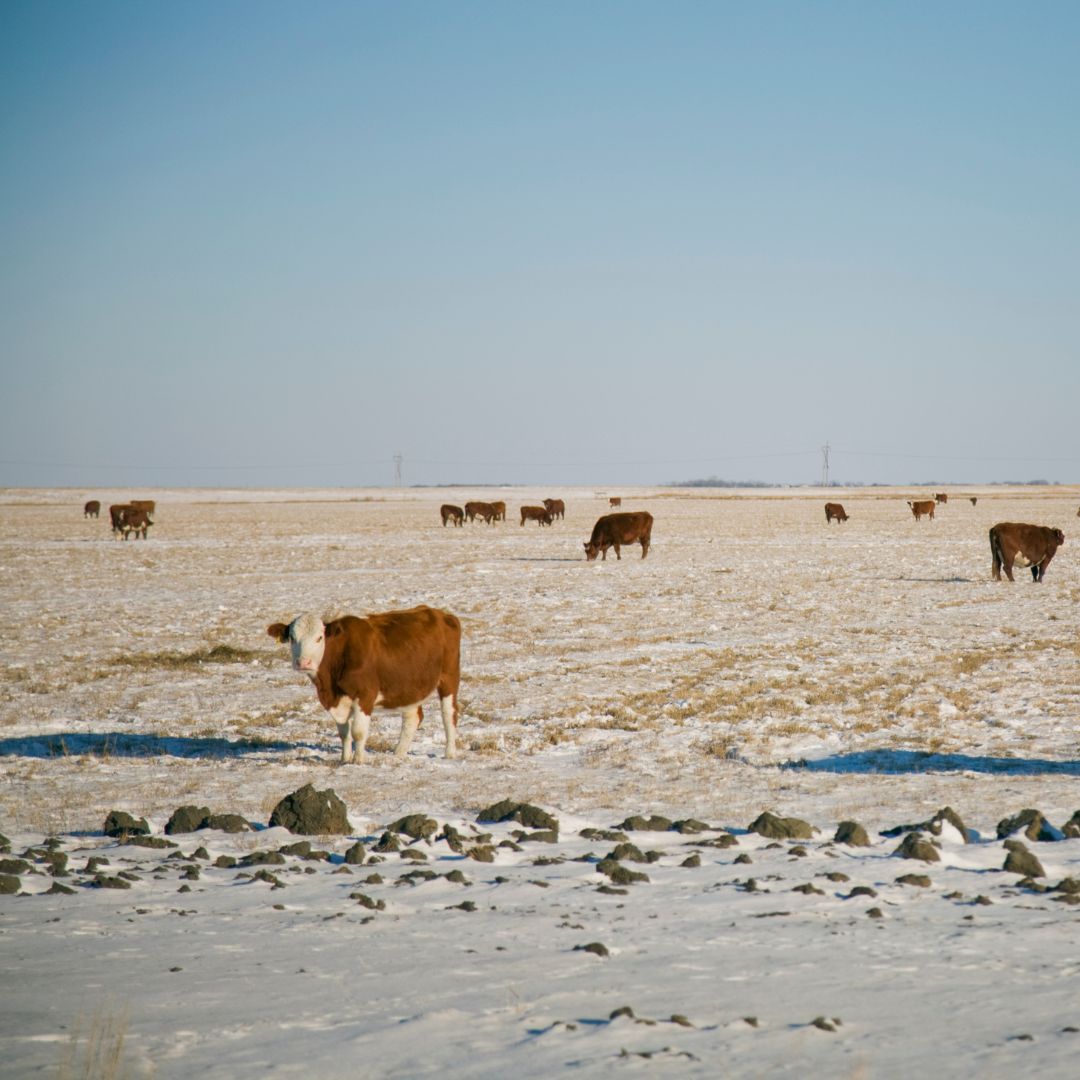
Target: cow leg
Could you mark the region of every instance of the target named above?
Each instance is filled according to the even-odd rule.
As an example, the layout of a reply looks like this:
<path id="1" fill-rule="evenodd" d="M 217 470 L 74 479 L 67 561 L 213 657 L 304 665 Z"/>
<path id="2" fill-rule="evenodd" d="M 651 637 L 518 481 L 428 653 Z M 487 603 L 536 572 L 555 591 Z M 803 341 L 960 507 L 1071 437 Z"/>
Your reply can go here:
<path id="1" fill-rule="evenodd" d="M 1045 563 L 1039 563 L 1031 567 L 1034 582 L 1040 582 L 1043 578 L 1045 567 Z"/>
<path id="2" fill-rule="evenodd" d="M 440 705 L 444 726 L 446 741 L 445 757 L 449 759 L 457 758 L 456 737 L 456 727 L 457 721 L 455 695 L 449 694 L 440 698 Z"/>
<path id="3" fill-rule="evenodd" d="M 398 744 L 394 752 L 395 759 L 401 759 L 408 753 L 414 737 L 422 718 L 422 709 L 418 704 L 406 708 L 402 715 L 402 725 Z"/>
<path id="4" fill-rule="evenodd" d="M 620 546 L 617 542 L 613 545 L 617 558 L 617 559 L 621 561 Z"/>
<path id="5" fill-rule="evenodd" d="M 1014 581 L 1012 570 L 1012 559 L 1006 559 L 1003 564 L 1003 568 L 1009 581 Z"/>
<path id="6" fill-rule="evenodd" d="M 350 763 L 353 759 L 353 743 L 350 719 L 354 708 L 354 703 L 349 697 L 342 697 L 336 705 L 328 710 L 335 723 L 342 742 L 341 760 L 342 764 Z"/>
<path id="7" fill-rule="evenodd" d="M 642 551 L 642 558 L 644 559 L 647 555 L 649 548 L 649 539 L 642 539 L 641 543 Z"/>

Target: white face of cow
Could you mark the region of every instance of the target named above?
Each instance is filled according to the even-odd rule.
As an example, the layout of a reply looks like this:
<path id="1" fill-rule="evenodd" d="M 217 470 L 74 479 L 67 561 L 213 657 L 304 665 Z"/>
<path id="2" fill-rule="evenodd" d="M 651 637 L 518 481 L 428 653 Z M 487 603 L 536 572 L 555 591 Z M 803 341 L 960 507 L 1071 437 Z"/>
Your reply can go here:
<path id="1" fill-rule="evenodd" d="M 288 635 L 293 668 L 314 678 L 323 657 L 325 645 L 325 626 L 322 620 L 316 615 L 309 613 L 297 617 L 289 626 Z"/>

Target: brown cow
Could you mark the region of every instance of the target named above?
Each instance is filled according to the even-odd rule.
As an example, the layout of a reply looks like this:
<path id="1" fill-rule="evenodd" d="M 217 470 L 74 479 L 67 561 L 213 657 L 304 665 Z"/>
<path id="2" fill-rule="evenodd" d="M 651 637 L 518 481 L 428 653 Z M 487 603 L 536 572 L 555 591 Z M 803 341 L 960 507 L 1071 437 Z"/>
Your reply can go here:
<path id="1" fill-rule="evenodd" d="M 605 561 L 607 548 L 614 547 L 617 558 L 621 560 L 620 545 L 640 542 L 642 549 L 642 559 L 647 556 L 650 543 L 653 518 L 649 512 L 639 511 L 637 512 L 623 512 L 601 516 L 594 526 L 590 540 L 584 544 L 587 560 L 592 562 L 599 553 Z"/>
<path id="2" fill-rule="evenodd" d="M 443 504 L 440 509 L 441 516 L 443 527 L 447 525 L 448 521 L 452 521 L 455 526 L 462 526 L 464 521 L 464 510 L 460 507 L 450 504 Z"/>
<path id="3" fill-rule="evenodd" d="M 827 502 L 825 505 L 825 512 L 827 524 L 835 519 L 841 524 L 849 519 L 841 503 Z"/>
<path id="4" fill-rule="evenodd" d="M 551 525 L 553 520 L 552 515 L 546 507 L 542 506 L 533 506 L 525 505 L 520 508 L 521 520 L 521 526 L 523 526 L 527 520 L 536 520 L 540 526 Z"/>
<path id="5" fill-rule="evenodd" d="M 476 501 L 472 501 L 465 504 L 464 511 L 466 519 L 472 522 L 478 517 L 483 519 L 487 524 L 491 524 L 495 517 L 496 511 L 491 503 Z"/>
<path id="6" fill-rule="evenodd" d="M 84 517 L 91 517 L 98 518 L 99 516 L 101 504 L 99 500 L 89 500 L 84 505 Z"/>
<path id="7" fill-rule="evenodd" d="M 503 501 L 495 501 L 490 504 L 494 512 L 494 520 L 499 521 L 506 521 L 506 503 Z"/>
<path id="8" fill-rule="evenodd" d="M 948 502 L 948 497 L 947 493 L 936 493 L 935 496 L 935 502 L 939 504 L 944 504 Z"/>
<path id="9" fill-rule="evenodd" d="M 112 532 L 117 536 L 121 535 L 123 531 L 123 525 L 126 513 L 133 508 L 130 504 L 113 504 L 109 506 L 109 510 Z"/>
<path id="10" fill-rule="evenodd" d="M 907 501 L 916 521 L 919 521 L 923 515 L 927 515 L 930 520 L 934 520 L 934 513 L 936 504 L 934 500 L 924 500 L 922 501 Z"/>
<path id="11" fill-rule="evenodd" d="M 972 506 L 975 506 L 977 503 L 977 497 L 970 497 L 970 501 Z M 1078 514 L 1080 514 L 1080 511 L 1078 511 Z"/>
<path id="12" fill-rule="evenodd" d="M 1012 572 L 1013 566 L 1030 567 L 1034 582 L 1042 581 L 1046 570 L 1058 547 L 1064 543 L 1065 537 L 1060 529 L 1021 523 L 998 523 L 989 529 L 989 537 L 992 554 L 992 572 L 995 580 L 1000 580 L 1002 567 L 1010 581 L 1014 580 Z"/>
<path id="13" fill-rule="evenodd" d="M 123 534 L 123 539 L 126 541 L 132 532 L 137 536 L 141 533 L 143 539 L 147 539 L 147 530 L 154 524 L 145 510 L 132 507 L 128 507 L 123 511 L 120 527 Z"/>
<path id="14" fill-rule="evenodd" d="M 446 739 L 445 757 L 456 758 L 457 698 L 460 680 L 460 621 L 448 611 L 423 606 L 407 610 L 375 614 L 362 618 L 346 616 L 325 623 L 315 614 L 300 615 L 289 624 L 275 623 L 266 632 L 277 641 L 289 644 L 293 669 L 308 675 L 315 687 L 320 703 L 334 719 L 342 742 L 342 763 L 364 763 L 372 712 L 377 705 L 389 709 L 403 709 L 403 720 L 395 757 L 405 757 L 423 716 L 421 702 L 433 692 L 438 692 Z"/>
<path id="15" fill-rule="evenodd" d="M 156 512 L 156 500 L 134 500 L 130 500 L 130 505 L 137 509 L 145 510 L 147 514 L 153 516 Z"/>
<path id="16" fill-rule="evenodd" d="M 565 505 L 563 499 L 553 499 L 549 498 L 543 500 L 543 504 L 553 518 L 565 518 Z"/>
<path id="17" fill-rule="evenodd" d="M 616 507 L 620 507 L 622 502 L 621 497 L 609 497 L 609 507 L 612 508 Z"/>

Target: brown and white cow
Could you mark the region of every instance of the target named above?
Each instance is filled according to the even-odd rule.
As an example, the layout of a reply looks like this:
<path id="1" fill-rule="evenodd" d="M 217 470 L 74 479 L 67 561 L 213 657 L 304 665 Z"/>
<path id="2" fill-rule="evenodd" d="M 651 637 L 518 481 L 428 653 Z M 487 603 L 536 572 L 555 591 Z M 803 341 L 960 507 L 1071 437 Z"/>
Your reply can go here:
<path id="1" fill-rule="evenodd" d="M 609 497 L 609 507 L 611 508 L 620 507 L 622 502 L 621 497 Z"/>
<path id="2" fill-rule="evenodd" d="M 494 512 L 494 520 L 499 521 L 506 521 L 506 505 L 505 501 L 494 501 L 489 504 Z"/>
<path id="3" fill-rule="evenodd" d="M 91 517 L 98 518 L 99 516 L 101 504 L 99 500 L 89 500 L 84 505 L 84 517 Z"/>
<path id="4" fill-rule="evenodd" d="M 462 526 L 464 521 L 464 510 L 460 507 L 450 504 L 443 504 L 440 509 L 441 517 L 444 528 L 450 520 L 455 526 Z"/>
<path id="5" fill-rule="evenodd" d="M 541 506 L 524 505 L 520 508 L 521 522 L 521 526 L 524 526 L 527 520 L 536 520 L 539 526 L 551 525 L 553 520 L 552 515 L 545 506 Z"/>
<path id="6" fill-rule="evenodd" d="M 623 512 L 601 516 L 595 523 L 590 540 L 584 544 L 587 560 L 592 562 L 599 553 L 605 561 L 608 548 L 614 547 L 617 558 L 621 560 L 620 545 L 640 542 L 642 549 L 642 559 L 647 556 L 650 543 L 653 518 L 649 511 L 636 512 Z"/>
<path id="7" fill-rule="evenodd" d="M 935 502 L 939 504 L 946 504 L 948 501 L 948 493 L 935 493 Z"/>
<path id="8" fill-rule="evenodd" d="M 476 501 L 470 501 L 465 504 L 464 511 L 466 519 L 472 522 L 478 517 L 483 519 L 489 525 L 495 518 L 496 511 L 491 503 Z"/>
<path id="9" fill-rule="evenodd" d="M 825 512 L 827 524 L 834 519 L 841 523 L 845 522 L 849 519 L 841 503 L 827 502 L 825 505 Z"/>
<path id="10" fill-rule="evenodd" d="M 113 504 L 109 506 L 109 512 L 112 531 L 116 537 L 122 535 L 126 512 L 134 508 L 128 503 L 125 504 Z"/>
<path id="11" fill-rule="evenodd" d="M 148 528 L 154 524 L 150 519 L 148 513 L 144 510 L 128 506 L 123 512 L 120 526 L 125 542 L 133 532 L 137 538 L 141 534 L 142 538 L 146 540 Z"/>
<path id="12" fill-rule="evenodd" d="M 543 504 L 553 519 L 558 518 L 565 519 L 565 505 L 563 499 L 553 499 L 549 498 L 543 500 Z"/>
<path id="13" fill-rule="evenodd" d="M 1042 581 L 1046 570 L 1058 547 L 1064 543 L 1065 537 L 1060 529 L 1029 524 L 1005 522 L 994 525 L 988 532 L 992 554 L 992 572 L 995 580 L 1000 580 L 1003 568 L 1009 581 L 1015 580 L 1012 573 L 1013 566 L 1030 567 L 1034 582 Z"/>
<path id="14" fill-rule="evenodd" d="M 907 501 L 916 521 L 920 521 L 922 516 L 926 515 L 930 520 L 934 520 L 934 514 L 936 503 L 934 500 L 924 500 L 920 501 Z"/>
<path id="15" fill-rule="evenodd" d="M 460 680 L 460 621 L 447 611 L 422 605 L 411 609 L 369 615 L 363 618 L 348 615 L 325 623 L 319 616 L 310 613 L 296 617 L 290 624 L 274 623 L 266 631 L 278 642 L 289 644 L 293 669 L 307 675 L 314 685 L 320 702 L 336 723 L 342 743 L 341 763 L 364 763 L 373 708 L 402 709 L 402 727 L 394 756 L 399 759 L 407 754 L 423 715 L 421 702 L 434 692 L 438 692 L 446 739 L 445 757 L 456 758 L 457 698 Z"/>

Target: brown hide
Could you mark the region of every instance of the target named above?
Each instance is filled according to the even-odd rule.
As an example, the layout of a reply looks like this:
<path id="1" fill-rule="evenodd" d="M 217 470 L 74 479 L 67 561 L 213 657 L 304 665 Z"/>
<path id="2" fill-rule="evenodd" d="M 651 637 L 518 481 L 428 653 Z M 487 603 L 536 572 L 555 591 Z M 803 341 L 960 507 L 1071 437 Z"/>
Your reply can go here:
<path id="1" fill-rule="evenodd" d="M 920 520 L 923 515 L 927 515 L 930 520 L 933 520 L 936 504 L 935 500 L 924 500 L 922 501 L 909 501 L 908 504 L 916 521 Z"/>
<path id="2" fill-rule="evenodd" d="M 100 501 L 96 500 L 90 500 L 85 503 L 84 508 L 84 517 L 92 516 L 95 518 L 99 517 L 100 509 Z"/>
<path id="3" fill-rule="evenodd" d="M 325 648 L 314 682 L 321 705 L 328 710 L 336 706 L 344 695 L 354 699 L 369 716 L 378 698 L 380 707 L 391 709 L 416 705 L 437 690 L 440 698 L 455 694 L 455 725 L 457 718 L 456 698 L 460 679 L 460 623 L 454 614 L 422 605 L 412 609 L 370 615 L 366 617 L 344 616 L 325 624 Z M 288 641 L 289 626 L 277 622 L 266 629 L 268 634 L 280 642 Z"/>
<path id="4" fill-rule="evenodd" d="M 521 526 L 523 526 L 527 520 L 536 520 L 540 526 L 552 525 L 552 516 L 545 506 L 522 506 L 520 511 L 521 517 Z"/>
<path id="5" fill-rule="evenodd" d="M 543 500 L 544 506 L 548 511 L 553 519 L 558 518 L 565 518 L 565 505 L 563 500 L 559 499 L 549 499 Z"/>
<path id="6" fill-rule="evenodd" d="M 471 521 L 478 517 L 482 518 L 485 522 L 489 524 L 496 519 L 496 512 L 495 508 L 491 503 L 478 501 L 471 501 L 466 503 L 464 510 L 466 518 Z"/>
<path id="7" fill-rule="evenodd" d="M 609 507 L 613 508 L 616 507 L 620 507 L 622 502 L 621 497 L 609 497 Z"/>
<path id="8" fill-rule="evenodd" d="M 494 520 L 506 520 L 506 505 L 504 501 L 494 501 L 489 504 L 494 512 Z"/>
<path id="9" fill-rule="evenodd" d="M 448 521 L 452 521 L 455 526 L 463 526 L 464 512 L 462 508 L 451 504 L 442 504 L 440 511 L 443 527 L 447 525 Z"/>
<path id="10" fill-rule="evenodd" d="M 992 573 L 995 580 L 1000 580 L 1002 568 L 1010 582 L 1014 580 L 1012 571 L 1014 564 L 1030 567 L 1034 582 L 1042 581 L 1046 570 L 1058 547 L 1064 543 L 1065 538 L 1061 529 L 1022 523 L 1005 523 L 995 524 L 988 532 L 992 554 Z"/>
<path id="11" fill-rule="evenodd" d="M 605 561 L 608 547 L 614 547 L 617 558 L 621 560 L 620 545 L 636 542 L 640 542 L 642 547 L 642 558 L 646 558 L 651 540 L 651 533 L 653 518 L 650 513 L 643 511 L 604 515 L 599 518 L 594 526 L 590 540 L 584 544 L 587 560 L 591 561 L 600 553 Z"/>
<path id="12" fill-rule="evenodd" d="M 834 502 L 827 502 L 825 505 L 825 512 L 827 523 L 835 519 L 840 523 L 847 521 L 848 517 L 842 505 Z"/>

